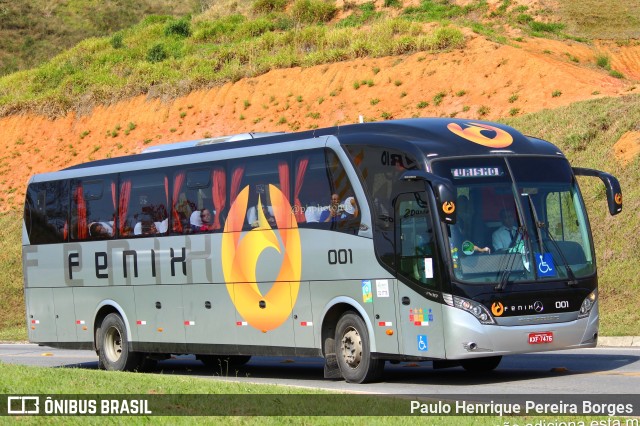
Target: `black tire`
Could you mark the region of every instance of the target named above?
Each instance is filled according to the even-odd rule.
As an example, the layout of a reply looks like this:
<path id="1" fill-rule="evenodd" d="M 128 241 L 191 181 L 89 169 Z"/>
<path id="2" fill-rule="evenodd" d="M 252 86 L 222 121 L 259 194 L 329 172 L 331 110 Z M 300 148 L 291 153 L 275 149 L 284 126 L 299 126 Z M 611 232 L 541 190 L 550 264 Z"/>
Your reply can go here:
<path id="1" fill-rule="evenodd" d="M 374 381 L 381 377 L 384 367 L 384 360 L 372 359 L 370 351 L 370 341 L 366 325 L 360 316 L 354 312 L 348 311 L 341 317 L 336 326 L 335 343 L 335 351 L 338 365 L 342 376 L 348 383 L 364 383 Z"/>
<path id="2" fill-rule="evenodd" d="M 141 354 L 136 352 L 130 352 L 128 346 L 128 337 L 125 325 L 121 317 L 115 313 L 111 313 L 106 316 L 101 325 L 99 334 L 100 338 L 99 351 L 99 366 L 105 370 L 120 371 L 133 371 L 138 370 L 143 360 Z"/>
<path id="3" fill-rule="evenodd" d="M 501 361 L 502 356 L 493 356 L 491 357 L 476 358 L 463 360 L 462 359 L 461 364 L 464 369 L 470 372 L 477 373 L 488 372 L 493 370 L 498 367 Z"/>
<path id="4" fill-rule="evenodd" d="M 230 355 L 226 356 L 220 355 L 198 355 L 197 358 L 208 368 L 218 370 L 227 370 L 227 368 L 234 368 L 242 366 L 249 362 L 252 356 L 244 355 Z"/>

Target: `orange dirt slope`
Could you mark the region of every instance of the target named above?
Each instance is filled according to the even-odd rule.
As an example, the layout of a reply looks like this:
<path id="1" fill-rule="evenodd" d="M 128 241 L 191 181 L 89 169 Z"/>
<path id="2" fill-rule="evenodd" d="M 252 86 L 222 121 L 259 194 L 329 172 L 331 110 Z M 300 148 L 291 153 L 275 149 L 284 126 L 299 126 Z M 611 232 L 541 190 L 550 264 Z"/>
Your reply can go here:
<path id="1" fill-rule="evenodd" d="M 260 77 L 245 79 L 208 90 L 196 91 L 184 97 L 165 102 L 142 95 L 110 106 L 97 107 L 88 115 L 69 114 L 57 119 L 25 114 L 0 118 L 0 147 L 2 154 L 0 165 L 0 211 L 21 208 L 27 181 L 31 174 L 53 171 L 89 160 L 137 153 L 146 146 L 251 131 L 291 131 L 356 122 L 361 114 L 367 120 L 421 116 L 451 116 L 489 119 L 559 107 L 581 100 L 639 92 L 633 82 L 639 80 L 640 46 L 620 47 L 612 43 L 600 42 L 593 45 L 530 38 L 513 46 L 494 43 L 470 33 L 465 49 L 438 54 L 420 53 L 404 56 L 356 60 L 319 66 L 272 71 Z M 597 56 L 604 53 L 610 56 L 612 67 L 625 75 L 625 79 L 614 78 L 595 65 Z M 625 159 L 632 152 L 638 152 L 625 148 Z"/>

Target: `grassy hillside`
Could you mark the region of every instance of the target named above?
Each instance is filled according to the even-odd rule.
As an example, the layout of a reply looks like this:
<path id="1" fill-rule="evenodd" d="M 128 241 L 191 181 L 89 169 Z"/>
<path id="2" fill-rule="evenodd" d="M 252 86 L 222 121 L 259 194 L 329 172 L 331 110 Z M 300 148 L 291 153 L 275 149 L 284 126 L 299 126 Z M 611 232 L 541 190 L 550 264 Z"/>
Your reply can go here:
<path id="1" fill-rule="evenodd" d="M 201 1 L 193 0 L 178 2 L 167 0 L 109 0 L 105 1 L 89 0 L 26 0 L 18 1 L 0 0 L 0 76 L 39 65 L 83 40 L 92 37 L 105 36 L 136 23 L 149 14 L 165 14 L 179 16 L 200 11 Z"/>
<path id="2" fill-rule="evenodd" d="M 586 33 L 584 22 L 575 22 L 571 10 L 567 9 L 566 15 L 559 11 L 529 7 L 516 1 L 504 0 L 496 7 L 490 7 L 486 1 L 457 2 L 444 0 L 422 0 L 418 6 L 404 7 L 400 0 L 386 0 L 383 4 L 346 2 L 339 8 L 322 0 L 256 0 L 250 3 L 243 2 L 245 13 L 239 13 L 237 3 L 224 14 L 211 12 L 192 17 L 149 16 L 140 23 L 114 33 L 108 37 L 88 39 L 33 70 L 13 74 L 0 79 L 0 116 L 29 110 L 53 116 L 65 114 L 70 110 L 89 111 L 93 106 L 141 94 L 148 94 L 153 97 L 174 97 L 194 90 L 262 74 L 274 69 L 316 65 L 356 58 L 397 55 L 420 51 L 436 51 L 465 47 L 464 31 L 472 31 L 501 43 L 509 43 L 528 35 L 576 39 L 562 19 L 570 20 L 577 33 Z M 618 22 L 622 32 L 633 35 L 640 33 L 632 18 Z M 570 0 L 562 3 L 567 5 L 580 3 Z M 618 4 L 611 0 L 605 3 Z"/>

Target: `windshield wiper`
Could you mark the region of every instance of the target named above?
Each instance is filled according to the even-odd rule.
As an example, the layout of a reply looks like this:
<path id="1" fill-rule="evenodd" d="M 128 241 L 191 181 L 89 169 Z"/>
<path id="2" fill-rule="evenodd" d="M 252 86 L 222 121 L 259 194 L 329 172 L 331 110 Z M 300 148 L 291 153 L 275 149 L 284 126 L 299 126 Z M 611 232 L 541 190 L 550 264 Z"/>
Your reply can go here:
<path id="1" fill-rule="evenodd" d="M 520 245 L 524 246 L 524 229 L 522 226 L 518 226 L 516 235 L 508 249 L 508 256 L 503 261 L 505 265 L 504 268 L 498 268 L 501 269 L 500 281 L 498 285 L 494 288 L 497 291 L 503 291 L 506 286 L 516 260 L 516 255 L 520 253 Z M 523 264 L 524 267 L 524 261 Z"/>
<path id="2" fill-rule="evenodd" d="M 525 230 L 522 222 L 517 231 L 517 237 L 509 248 L 510 256 L 506 258 L 506 263 L 501 275 L 499 284 L 495 288 L 496 291 L 502 291 L 506 286 L 516 260 L 516 254 L 521 254 L 522 258 L 523 267 L 529 270 L 526 259 L 527 256 L 528 258 L 525 239 Z M 533 219 L 535 224 L 536 232 L 540 246 L 542 247 L 542 236 L 539 227 L 541 223 L 538 218 L 533 201 L 530 194 L 524 193 L 520 195 L 528 197 L 528 204 L 531 216 Z"/>
<path id="3" fill-rule="evenodd" d="M 534 225 L 536 230 L 536 234 L 538 238 L 538 243 L 541 250 L 541 254 L 544 254 L 544 247 L 542 237 L 540 230 L 544 225 L 544 223 L 540 222 L 538 218 L 537 212 L 533 201 L 530 194 L 523 194 L 523 196 L 526 196 L 529 202 L 528 205 L 529 205 L 530 213 L 534 221 Z"/>

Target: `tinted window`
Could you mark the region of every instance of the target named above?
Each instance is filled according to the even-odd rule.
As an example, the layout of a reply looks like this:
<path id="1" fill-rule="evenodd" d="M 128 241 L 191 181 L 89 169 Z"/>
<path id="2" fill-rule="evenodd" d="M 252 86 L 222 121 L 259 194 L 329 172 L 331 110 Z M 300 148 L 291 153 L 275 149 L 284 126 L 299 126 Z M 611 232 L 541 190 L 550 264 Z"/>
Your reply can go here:
<path id="1" fill-rule="evenodd" d="M 67 214 L 69 198 L 68 197 L 68 183 L 64 181 L 35 183 L 28 187 L 25 208 L 25 223 L 31 244 L 41 244 L 60 243 L 66 241 L 68 230 Z"/>
<path id="2" fill-rule="evenodd" d="M 168 212 L 167 208 L 168 194 L 168 179 L 164 173 L 155 171 L 148 171 L 139 173 L 122 174 L 120 178 L 119 204 L 118 211 L 119 234 L 123 237 L 138 236 L 154 236 L 166 234 L 168 227 Z"/>
<path id="3" fill-rule="evenodd" d="M 116 178 L 111 176 L 74 180 L 71 187 L 71 212 L 70 238 L 75 241 L 111 239 L 115 236 L 115 224 L 117 199 Z"/>
<path id="4" fill-rule="evenodd" d="M 368 192 L 372 205 L 374 226 L 381 230 L 391 230 L 392 226 L 394 187 L 400 185 L 399 176 L 407 170 L 417 169 L 417 163 L 415 159 L 405 153 L 384 147 L 364 146 L 352 146 L 348 148 L 356 166 L 359 170 Z"/>

